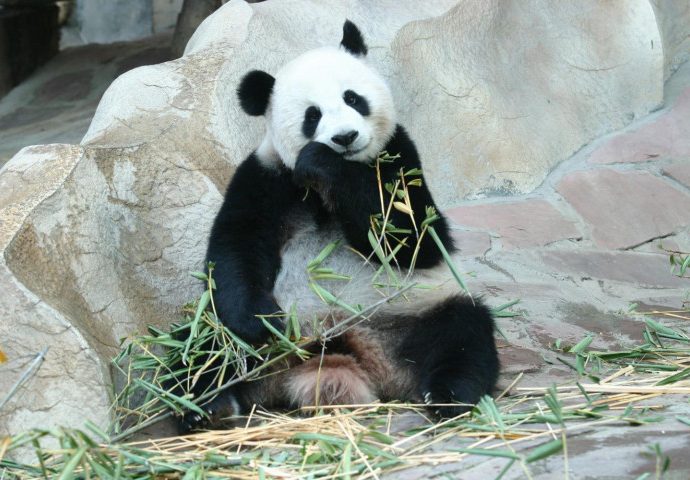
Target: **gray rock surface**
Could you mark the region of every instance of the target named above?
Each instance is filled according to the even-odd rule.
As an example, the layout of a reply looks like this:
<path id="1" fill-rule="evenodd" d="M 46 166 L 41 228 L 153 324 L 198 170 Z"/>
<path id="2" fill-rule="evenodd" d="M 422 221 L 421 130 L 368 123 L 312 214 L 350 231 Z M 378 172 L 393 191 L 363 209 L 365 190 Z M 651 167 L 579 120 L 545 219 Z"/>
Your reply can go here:
<path id="1" fill-rule="evenodd" d="M 570 3 L 543 1 L 464 0 L 442 17 L 409 24 L 400 30 L 391 46 L 395 70 L 391 79 L 396 97 L 406 99 L 400 106 L 402 120 L 409 124 L 412 137 L 425 139 L 420 146 L 427 173 L 439 197 L 447 204 L 469 195 L 526 193 L 537 187 L 554 165 L 570 156 L 593 138 L 620 128 L 659 105 L 663 87 L 663 54 L 653 11 L 647 2 L 614 1 L 605 3 L 594 1 Z"/>
<path id="2" fill-rule="evenodd" d="M 581 238 L 582 234 L 574 222 L 563 215 L 549 202 L 539 199 L 517 202 L 499 202 L 460 206 L 449 211 L 449 217 L 458 224 L 492 232 L 502 238 L 502 247 L 506 249 L 517 249 L 538 246 L 544 246 L 559 240 Z"/>
<path id="3" fill-rule="evenodd" d="M 672 73 L 684 62 L 690 58 L 690 2 L 673 0 L 652 0 L 651 3 L 654 7 L 658 25 L 660 30 L 665 54 L 665 73 L 667 77 Z"/>
<path id="4" fill-rule="evenodd" d="M 41 292 L 32 281 L 24 283 L 15 276 L 16 268 L 11 262 L 32 257 L 32 250 L 41 249 L 41 240 L 30 246 L 18 239 L 18 233 L 32 231 L 31 218 L 63 185 L 83 156 L 83 149 L 77 146 L 53 145 L 25 148 L 0 174 L 0 310 L 0 347 L 9 359 L 0 376 L 0 393 L 7 394 L 29 368 L 36 355 L 47 348 L 44 362 L 15 395 L 0 413 L 0 435 L 16 434 L 30 427 L 42 428 L 57 424 L 80 426 L 87 419 L 103 425 L 107 419 L 110 379 L 107 369 L 107 360 L 95 339 L 90 338 L 74 316 L 54 306 L 49 298 L 40 297 Z M 56 263 L 66 259 L 61 257 L 47 258 L 40 255 L 33 258 L 33 270 L 48 276 L 57 272 Z M 20 245 L 21 252 L 12 253 Z M 65 291 L 74 286 L 65 284 Z M 62 231 L 57 234 L 67 237 Z"/>

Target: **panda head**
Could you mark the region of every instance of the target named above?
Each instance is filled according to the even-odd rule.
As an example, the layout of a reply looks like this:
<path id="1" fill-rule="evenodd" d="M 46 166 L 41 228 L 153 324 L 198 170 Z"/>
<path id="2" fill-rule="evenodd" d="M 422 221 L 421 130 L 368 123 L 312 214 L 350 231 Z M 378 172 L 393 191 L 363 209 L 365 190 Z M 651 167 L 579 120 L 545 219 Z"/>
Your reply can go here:
<path id="1" fill-rule="evenodd" d="M 395 129 L 395 112 L 391 92 L 382 78 L 363 61 L 368 50 L 359 30 L 352 22 L 346 21 L 343 27 L 343 38 L 339 48 L 323 47 L 305 53 L 285 65 L 274 77 L 264 71 L 254 70 L 244 76 L 238 89 L 239 100 L 244 111 L 253 116 L 267 116 L 266 135 L 256 153 L 263 163 L 281 162 L 292 169 L 300 150 L 311 141 L 323 143 L 344 156 L 345 160 L 366 162 L 375 157 L 385 146 Z"/>

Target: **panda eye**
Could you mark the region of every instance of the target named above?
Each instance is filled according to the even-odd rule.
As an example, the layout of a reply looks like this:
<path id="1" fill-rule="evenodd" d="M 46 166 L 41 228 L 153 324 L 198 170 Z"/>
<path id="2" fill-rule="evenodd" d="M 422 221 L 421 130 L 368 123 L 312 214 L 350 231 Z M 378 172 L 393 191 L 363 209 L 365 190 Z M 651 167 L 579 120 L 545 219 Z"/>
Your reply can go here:
<path id="1" fill-rule="evenodd" d="M 322 116 L 320 111 L 317 107 L 311 106 L 306 110 L 305 115 L 305 117 L 308 121 L 313 122 L 320 120 L 321 116 Z"/>
<path id="2" fill-rule="evenodd" d="M 358 99 L 358 98 L 357 94 L 350 90 L 347 90 L 344 94 L 344 100 L 346 104 L 351 106 L 356 104 Z"/>
<path id="3" fill-rule="evenodd" d="M 356 92 L 352 90 L 346 90 L 343 95 L 343 99 L 346 105 L 347 105 L 359 113 L 363 116 L 367 116 L 370 114 L 370 110 L 369 105 L 367 99 Z"/>
<path id="4" fill-rule="evenodd" d="M 310 106 L 305 110 L 304 114 L 304 118 L 302 124 L 302 132 L 305 138 L 312 138 L 316 130 L 320 120 L 322 116 L 321 112 L 318 108 L 314 106 Z"/>

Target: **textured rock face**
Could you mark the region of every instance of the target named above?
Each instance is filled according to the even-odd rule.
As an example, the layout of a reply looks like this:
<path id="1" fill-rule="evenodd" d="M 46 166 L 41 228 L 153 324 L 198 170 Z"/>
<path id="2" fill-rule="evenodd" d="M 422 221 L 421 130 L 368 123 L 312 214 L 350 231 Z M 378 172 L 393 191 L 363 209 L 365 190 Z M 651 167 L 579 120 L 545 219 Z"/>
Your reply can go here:
<path id="1" fill-rule="evenodd" d="M 275 72 L 283 63 L 309 48 L 339 42 L 343 20 L 348 17 L 362 27 L 370 47 L 370 60 L 389 79 L 398 103 L 400 122 L 407 126 L 419 146 L 433 190 L 443 206 L 483 192 L 525 192 L 535 187 L 554 165 L 597 135 L 619 127 L 657 106 L 661 102 L 664 61 L 653 8 L 645 2 L 583 0 L 568 6 L 546 1 L 465 0 L 360 2 L 287 0 L 249 5 L 233 0 L 209 17 L 190 40 L 183 59 L 133 70 L 121 76 L 105 94 L 81 146 L 34 146 L 19 153 L 0 173 L 0 319 L 0 343 L 11 362 L 10 375 L 0 375 L 0 391 L 8 391 L 27 366 L 26 359 L 49 346 L 45 363 L 0 416 L 0 434 L 51 424 L 82 425 L 84 419 L 106 423 L 108 399 L 108 363 L 121 339 L 148 324 L 166 324 L 176 317 L 176 308 L 199 292 L 188 272 L 201 268 L 208 232 L 225 187 L 236 166 L 260 142 L 264 121 L 243 115 L 234 94 L 240 77 L 253 67 Z"/>
<path id="2" fill-rule="evenodd" d="M 673 0 L 652 0 L 662 38 L 665 55 L 665 74 L 667 76 L 678 68 L 679 65 L 690 58 L 690 3 L 688 2 Z"/>
<path id="3" fill-rule="evenodd" d="M 427 172 L 445 204 L 479 193 L 522 193 L 534 189 L 556 163 L 568 157 L 593 138 L 621 127 L 652 109 L 662 100 L 663 56 L 653 11 L 646 2 L 604 2 L 590 1 L 570 3 L 539 1 L 465 0 L 441 18 L 408 24 L 398 33 L 392 46 L 396 69 L 393 83 L 400 106 L 402 118 L 410 127 L 413 138 L 418 138 Z"/>
<path id="4" fill-rule="evenodd" d="M 39 244 L 28 244 L 16 234 L 32 230 L 32 219 L 61 187 L 83 157 L 83 150 L 76 146 L 53 145 L 25 148 L 0 172 L 0 253 L 0 340 L 0 347 L 9 359 L 0 376 L 0 389 L 4 396 L 30 367 L 36 355 L 47 348 L 44 362 L 0 413 L 0 435 L 17 433 L 28 427 L 44 427 L 56 424 L 81 425 L 87 419 L 103 424 L 109 403 L 107 392 L 110 381 L 106 368 L 105 356 L 99 355 L 98 342 L 88 338 L 77 319 L 54 307 L 49 298 L 41 298 L 36 282 L 23 283 L 13 275 L 17 271 L 11 263 L 32 258 L 32 271 L 41 270 L 41 274 L 54 278 L 60 269 L 60 257 L 48 259 L 44 264 L 36 254 Z M 72 236 L 65 232 L 60 232 L 64 238 Z"/>
<path id="5" fill-rule="evenodd" d="M 0 390 L 6 392 L 25 370 L 30 356 L 49 346 L 45 364 L 13 403 L 16 409 L 3 411 L 0 434 L 15 432 L 22 428 L 56 423 L 80 426 L 86 418 L 101 424 L 107 422 L 109 379 L 108 366 L 121 340 L 147 324 L 166 324 L 176 318 L 178 306 L 197 295 L 196 284 L 188 273 L 201 267 L 208 230 L 221 196 L 213 183 L 196 166 L 172 154 L 141 145 L 124 148 L 77 147 L 52 145 L 26 148 L 8 163 L 0 176 L 2 199 L 0 246 L 3 256 L 0 265 L 0 304 L 2 348 L 10 359 L 18 359 L 10 374 L 0 377 Z"/>

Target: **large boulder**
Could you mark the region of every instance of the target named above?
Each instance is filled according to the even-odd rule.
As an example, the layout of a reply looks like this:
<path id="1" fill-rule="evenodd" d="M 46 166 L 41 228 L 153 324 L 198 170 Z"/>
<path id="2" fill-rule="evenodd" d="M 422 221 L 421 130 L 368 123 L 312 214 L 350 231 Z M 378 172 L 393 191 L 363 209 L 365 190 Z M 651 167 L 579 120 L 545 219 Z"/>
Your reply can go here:
<path id="1" fill-rule="evenodd" d="M 261 139 L 263 122 L 242 114 L 234 93 L 240 77 L 252 67 L 275 72 L 283 63 L 309 48 L 338 42 L 345 17 L 359 24 L 369 41 L 371 62 L 379 67 L 392 85 L 401 120 L 417 140 L 433 190 L 446 207 L 466 197 L 495 192 L 526 192 L 534 188 L 555 165 L 596 136 L 622 126 L 656 107 L 662 99 L 664 59 L 653 9 L 647 2 L 584 0 L 567 5 L 546 0 L 462 0 L 377 2 L 284 0 L 253 4 L 232 0 L 208 18 L 192 37 L 182 58 L 159 65 L 138 68 L 119 77 L 104 95 L 82 146 L 45 146 L 25 148 L 0 171 L 0 320 L 0 347 L 11 361 L 0 376 L 0 391 L 8 392 L 37 353 L 49 346 L 44 362 L 0 413 L 0 434 L 15 433 L 24 428 L 54 424 L 80 426 L 85 419 L 106 424 L 109 398 L 109 362 L 122 339 L 149 324 L 166 325 L 177 317 L 177 307 L 196 296 L 199 288 L 188 272 L 201 269 L 208 231 L 233 170 Z"/>
<path id="2" fill-rule="evenodd" d="M 408 24 L 398 32 L 391 47 L 396 72 L 390 78 L 400 110 L 402 121 L 409 126 L 412 137 L 417 138 L 428 177 L 443 203 L 453 203 L 466 196 L 525 193 L 537 187 L 552 168 L 594 138 L 620 128 L 658 106 L 662 100 L 664 58 L 653 10 L 647 2 L 611 1 L 554 2 L 549 0 L 465 0 L 441 17 Z"/>
<path id="3" fill-rule="evenodd" d="M 0 435 L 16 434 L 30 427 L 44 427 L 56 424 L 81 426 L 86 419 L 103 424 L 109 403 L 108 395 L 110 380 L 106 367 L 108 354 L 101 349 L 98 340 L 104 334 L 89 338 L 88 331 L 71 309 L 62 309 L 54 299 L 64 293 L 64 303 L 78 296 L 75 285 L 60 278 L 66 263 L 78 262 L 79 254 L 71 250 L 52 258 L 50 250 L 42 251 L 46 238 L 36 225 L 54 219 L 55 234 L 70 242 L 74 241 L 73 232 L 63 231 L 60 219 L 76 214 L 50 202 L 61 196 L 62 186 L 83 158 L 83 148 L 76 146 L 52 145 L 27 148 L 18 153 L 0 173 L 0 253 L 0 348 L 9 360 L 0 374 L 0 390 L 5 398 L 16 384 L 22 386 L 0 412 Z M 48 282 L 32 281 L 37 271 L 39 276 L 45 275 Z M 30 266 L 28 272 L 19 272 L 22 264 Z M 110 330 L 110 325 L 104 324 L 100 330 Z M 53 296 L 44 294 L 52 288 Z M 36 215 L 43 218 L 34 222 Z"/>

